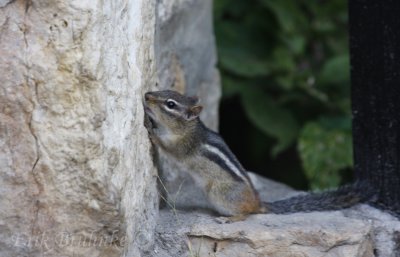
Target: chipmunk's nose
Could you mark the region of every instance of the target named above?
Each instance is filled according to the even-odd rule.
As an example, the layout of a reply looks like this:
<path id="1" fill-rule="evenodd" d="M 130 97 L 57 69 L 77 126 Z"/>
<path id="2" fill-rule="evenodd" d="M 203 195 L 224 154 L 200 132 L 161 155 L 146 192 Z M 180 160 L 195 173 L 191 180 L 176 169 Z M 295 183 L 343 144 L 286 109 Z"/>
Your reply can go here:
<path id="1" fill-rule="evenodd" d="M 146 102 L 150 101 L 155 100 L 155 98 L 151 92 L 146 92 L 148 93 L 145 93 L 144 97 Z"/>

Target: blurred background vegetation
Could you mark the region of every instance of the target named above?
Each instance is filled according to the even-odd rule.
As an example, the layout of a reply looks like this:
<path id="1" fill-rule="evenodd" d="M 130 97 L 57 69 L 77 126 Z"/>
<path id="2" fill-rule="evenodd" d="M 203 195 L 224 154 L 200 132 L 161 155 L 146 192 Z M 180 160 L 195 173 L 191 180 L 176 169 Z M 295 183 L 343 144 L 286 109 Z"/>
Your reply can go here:
<path id="1" fill-rule="evenodd" d="M 214 22 L 218 49 L 219 67 L 222 76 L 223 94 L 220 111 L 220 132 L 245 167 L 262 175 L 288 184 L 299 189 L 319 189 L 338 186 L 352 178 L 352 152 L 349 67 L 347 16 L 347 2 L 343 0 L 318 1 L 296 0 L 248 0 L 244 1 L 214 0 Z"/>

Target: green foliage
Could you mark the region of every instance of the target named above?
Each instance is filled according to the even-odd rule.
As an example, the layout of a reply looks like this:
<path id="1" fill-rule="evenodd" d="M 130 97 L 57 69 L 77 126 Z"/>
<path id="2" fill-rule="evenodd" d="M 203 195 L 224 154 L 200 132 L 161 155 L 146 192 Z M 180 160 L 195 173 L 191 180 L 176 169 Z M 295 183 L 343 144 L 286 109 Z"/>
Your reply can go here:
<path id="1" fill-rule="evenodd" d="M 276 140 L 276 144 L 271 149 L 271 154 L 275 156 L 281 154 L 296 143 L 303 168 L 313 187 L 319 188 L 338 185 L 340 181 L 339 171 L 352 167 L 349 86 L 349 61 L 347 39 L 347 3 L 343 0 L 322 1 L 292 0 L 254 0 L 242 1 L 214 0 L 214 15 L 219 57 L 219 66 L 222 76 L 224 97 L 240 96 L 243 108 L 250 121 L 266 135 Z"/>
<path id="2" fill-rule="evenodd" d="M 323 121 L 314 121 L 306 123 L 301 131 L 298 144 L 298 148 L 306 174 L 310 181 L 311 187 L 315 189 L 330 187 L 334 187 L 338 185 L 340 181 L 340 177 L 337 171 L 352 166 L 351 128 L 349 127 L 340 128 L 336 123 L 348 123 L 348 118 L 342 118 L 342 120 L 338 119 L 330 119 L 329 122 L 334 126 L 326 126 Z"/>
<path id="3" fill-rule="evenodd" d="M 292 113 L 279 105 L 268 95 L 263 92 L 257 92 L 260 90 L 249 90 L 244 93 L 245 97 L 243 97 L 243 106 L 249 119 L 259 128 L 265 133 L 277 139 L 277 144 L 273 147 L 272 152 L 275 155 L 288 147 L 297 137 L 299 126 Z"/>

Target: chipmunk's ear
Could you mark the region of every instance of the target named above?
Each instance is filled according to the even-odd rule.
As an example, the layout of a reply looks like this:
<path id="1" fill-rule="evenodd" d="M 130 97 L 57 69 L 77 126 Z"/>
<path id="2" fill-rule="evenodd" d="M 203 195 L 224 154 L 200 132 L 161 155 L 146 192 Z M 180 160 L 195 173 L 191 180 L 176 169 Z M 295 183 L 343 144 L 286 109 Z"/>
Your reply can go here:
<path id="1" fill-rule="evenodd" d="M 189 98 L 196 106 L 198 104 L 200 100 L 199 99 L 197 96 L 190 96 Z"/>
<path id="2" fill-rule="evenodd" d="M 188 120 L 192 120 L 198 117 L 199 117 L 200 114 L 203 108 L 201 105 L 195 105 L 191 107 L 190 107 L 187 113 L 187 115 L 186 119 Z"/>

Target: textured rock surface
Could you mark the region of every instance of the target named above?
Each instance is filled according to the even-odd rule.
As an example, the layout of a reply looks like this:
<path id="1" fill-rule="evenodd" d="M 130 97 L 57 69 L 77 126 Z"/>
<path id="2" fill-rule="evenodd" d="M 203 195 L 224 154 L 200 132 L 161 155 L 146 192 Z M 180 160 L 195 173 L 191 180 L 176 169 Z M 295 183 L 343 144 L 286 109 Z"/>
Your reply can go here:
<path id="1" fill-rule="evenodd" d="M 216 55 L 215 42 L 212 24 L 212 0 L 162 0 L 157 2 L 157 23 L 155 52 L 160 85 L 162 89 L 171 88 L 186 94 L 199 96 L 205 108 L 201 115 L 202 120 L 211 128 L 217 129 L 217 119 L 218 103 L 220 96 L 219 76 L 215 67 L 216 63 Z"/>
<path id="2" fill-rule="evenodd" d="M 373 255 L 371 238 L 369 237 L 370 227 L 368 223 L 353 219 L 346 218 L 341 215 L 332 213 L 327 215 L 303 214 L 299 214 L 287 216 L 267 215 L 254 215 L 244 222 L 239 222 L 235 224 L 212 224 L 200 220 L 193 226 L 188 234 L 190 242 L 191 252 L 198 252 L 200 256 L 242 256 L 275 256 L 279 257 L 292 256 L 321 256 L 372 257 Z"/>
<path id="3" fill-rule="evenodd" d="M 0 8 L 0 78 L 2 82 L 0 94 L 0 132 L 1 170 L 0 256 L 119 256 L 128 251 L 132 256 L 139 256 L 139 250 L 145 250 L 151 241 L 157 210 L 156 172 L 152 162 L 147 134 L 142 124 L 143 114 L 140 97 L 154 79 L 154 38 L 155 26 L 154 5 L 147 1 L 11 1 Z"/>
<path id="4" fill-rule="evenodd" d="M 362 205 L 355 208 L 343 211 L 346 217 L 347 217 L 365 220 L 369 220 L 372 225 L 372 231 L 371 235 L 373 239 L 374 243 L 375 251 L 375 256 L 382 257 L 400 257 L 400 221 L 394 217 L 375 208 L 366 205 Z"/>
<path id="5" fill-rule="evenodd" d="M 208 107 L 202 116 L 210 125 L 216 127 L 216 115 L 219 92 L 218 75 L 215 69 L 215 52 L 211 21 L 211 1 L 149 1 L 143 0 L 117 1 L 44 1 L 0 0 L 0 179 L 0 256 L 139 256 L 151 246 L 158 205 L 156 185 L 156 171 L 152 161 L 147 133 L 142 125 L 143 115 L 141 96 L 145 91 L 173 87 L 192 94 L 201 94 Z"/>
<path id="6" fill-rule="evenodd" d="M 162 0 L 157 2 L 157 20 L 155 52 L 158 72 L 161 88 L 172 88 L 183 93 L 199 96 L 205 108 L 201 115 L 202 120 L 211 128 L 217 129 L 217 118 L 218 104 L 220 96 L 219 76 L 215 67 L 216 63 L 216 55 L 215 42 L 212 24 L 212 0 Z"/>
<path id="7" fill-rule="evenodd" d="M 244 221 L 228 224 L 220 224 L 216 222 L 216 215 L 211 213 L 206 209 L 207 205 L 202 195 L 189 180 L 181 184 L 179 193 L 170 197 L 169 208 L 160 211 L 160 218 L 157 226 L 156 245 L 152 252 L 154 257 L 181 256 L 230 256 L 265 256 L 274 257 L 297 256 L 318 257 L 322 256 L 341 257 L 395 257 L 399 256 L 399 241 L 400 222 L 393 217 L 369 206 L 361 205 L 344 211 L 328 212 L 301 213 L 288 215 L 253 215 Z M 257 176 L 252 173 L 251 177 L 263 200 L 281 199 L 298 193 L 283 185 Z"/>

